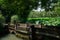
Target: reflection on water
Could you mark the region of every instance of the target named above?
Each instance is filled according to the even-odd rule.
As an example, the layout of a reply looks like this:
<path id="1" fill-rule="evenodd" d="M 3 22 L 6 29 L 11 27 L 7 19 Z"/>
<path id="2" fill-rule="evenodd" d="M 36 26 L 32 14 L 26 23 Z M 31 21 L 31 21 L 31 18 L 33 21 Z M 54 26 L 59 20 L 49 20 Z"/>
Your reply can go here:
<path id="1" fill-rule="evenodd" d="M 24 40 L 17 37 L 13 34 L 8 34 L 7 36 L 0 38 L 0 40 Z"/>

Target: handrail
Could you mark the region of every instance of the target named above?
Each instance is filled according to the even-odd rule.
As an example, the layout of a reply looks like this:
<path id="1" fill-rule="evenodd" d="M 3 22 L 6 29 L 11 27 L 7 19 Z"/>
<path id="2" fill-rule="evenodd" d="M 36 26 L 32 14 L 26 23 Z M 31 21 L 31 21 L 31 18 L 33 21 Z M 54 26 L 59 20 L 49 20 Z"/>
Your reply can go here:
<path id="1" fill-rule="evenodd" d="M 41 32 L 37 33 L 39 32 L 36 32 L 37 35 L 41 35 L 53 37 L 60 39 L 60 36 L 58 35 L 52 34 Z"/>
<path id="2" fill-rule="evenodd" d="M 35 31 L 36 35 L 41 35 L 48 36 L 60 39 L 60 36 L 55 34 L 52 34 L 44 32 L 36 32 Z M 30 33 L 26 30 L 27 31 L 19 30 L 14 30 L 18 33 L 20 33 L 26 35 L 30 35 Z M 36 30 L 42 29 L 46 30 L 47 29 L 51 30 L 48 28 L 36 28 Z M 26 26 L 26 28 L 27 28 L 27 27 Z"/>

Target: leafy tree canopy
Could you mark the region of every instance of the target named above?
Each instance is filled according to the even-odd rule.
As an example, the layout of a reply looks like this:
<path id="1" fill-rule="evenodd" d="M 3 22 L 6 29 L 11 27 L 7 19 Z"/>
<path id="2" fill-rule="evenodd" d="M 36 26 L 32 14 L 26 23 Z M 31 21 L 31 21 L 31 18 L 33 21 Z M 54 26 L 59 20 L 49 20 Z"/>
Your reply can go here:
<path id="1" fill-rule="evenodd" d="M 22 19 L 24 23 L 25 22 L 28 16 L 30 11 L 33 9 L 35 9 L 40 5 L 39 2 L 41 2 L 41 8 L 44 8 L 46 11 L 51 10 L 55 7 L 50 5 L 53 3 L 56 3 L 58 1 L 56 0 L 0 0 L 0 10 L 1 10 L 3 15 L 5 16 L 7 20 L 6 21 L 9 22 L 8 20 L 10 20 L 11 16 L 15 14 L 18 14 L 21 19 L 21 21 Z"/>

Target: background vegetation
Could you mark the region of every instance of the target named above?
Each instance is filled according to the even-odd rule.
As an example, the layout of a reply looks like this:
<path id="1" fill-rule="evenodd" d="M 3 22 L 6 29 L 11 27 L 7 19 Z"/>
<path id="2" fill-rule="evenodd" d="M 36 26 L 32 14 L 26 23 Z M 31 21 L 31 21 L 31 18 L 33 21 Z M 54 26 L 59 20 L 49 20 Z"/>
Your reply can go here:
<path id="1" fill-rule="evenodd" d="M 51 26 L 56 26 L 60 25 L 60 17 L 43 17 L 39 18 L 28 18 L 28 21 L 31 23 L 36 23 L 36 21 L 40 21 L 39 22 L 40 25 L 41 23 L 46 26 L 46 25 Z"/>
<path id="2" fill-rule="evenodd" d="M 60 0 L 43 0 L 45 1 L 41 0 L 27 0 L 29 1 L 23 0 L 0 0 L 0 9 L 1 13 L 4 17 L 5 19 L 5 23 L 12 22 L 14 22 L 12 21 L 16 19 L 18 22 L 18 20 L 22 22 L 26 23 L 27 19 L 30 18 L 35 18 L 48 17 L 60 17 Z M 39 7 L 42 9 L 40 10 L 44 9 L 44 11 L 38 11 L 40 12 L 36 11 L 33 11 L 33 9 L 37 9 Z M 16 17 L 16 15 L 17 15 L 17 16 Z"/>

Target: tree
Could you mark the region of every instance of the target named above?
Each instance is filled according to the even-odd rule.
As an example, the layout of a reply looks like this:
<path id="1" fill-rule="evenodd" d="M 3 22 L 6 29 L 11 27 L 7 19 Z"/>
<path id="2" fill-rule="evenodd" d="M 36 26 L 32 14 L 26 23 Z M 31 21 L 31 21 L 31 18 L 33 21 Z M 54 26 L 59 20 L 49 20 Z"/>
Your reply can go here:
<path id="1" fill-rule="evenodd" d="M 10 22 L 10 20 L 11 16 L 15 14 L 18 14 L 23 21 L 26 21 L 26 19 L 29 13 L 32 9 L 37 7 L 38 5 L 39 0 L 3 0 L 3 2 L 0 6 L 2 7 L 0 7 L 3 15 L 8 18 L 6 18 L 8 23 L 9 22 Z M 8 21 L 8 20 L 9 20 L 9 21 Z"/>
<path id="2" fill-rule="evenodd" d="M 56 3 L 58 1 L 54 2 L 55 0 L 51 2 L 50 0 L 2 0 L 2 3 L 0 3 L 0 9 L 2 12 L 2 13 L 6 18 L 6 22 L 10 22 L 11 16 L 15 14 L 18 14 L 22 21 L 22 22 L 26 22 L 27 18 L 29 14 L 32 9 L 36 9 L 38 6 L 40 1 L 41 3 L 42 8 L 45 8 L 46 12 L 48 10 L 52 10 L 52 8 L 50 8 L 51 4 L 52 3 Z"/>
<path id="3" fill-rule="evenodd" d="M 52 5 L 58 2 L 58 0 L 43 0 L 45 1 L 41 0 L 41 7 L 45 9 L 45 11 L 50 11 L 48 10 L 52 11 L 54 9 L 55 5 Z"/>

